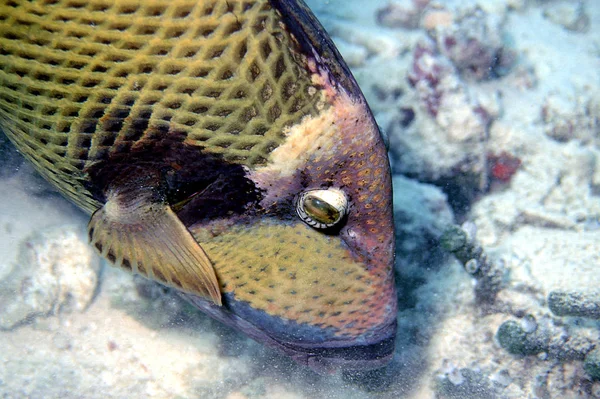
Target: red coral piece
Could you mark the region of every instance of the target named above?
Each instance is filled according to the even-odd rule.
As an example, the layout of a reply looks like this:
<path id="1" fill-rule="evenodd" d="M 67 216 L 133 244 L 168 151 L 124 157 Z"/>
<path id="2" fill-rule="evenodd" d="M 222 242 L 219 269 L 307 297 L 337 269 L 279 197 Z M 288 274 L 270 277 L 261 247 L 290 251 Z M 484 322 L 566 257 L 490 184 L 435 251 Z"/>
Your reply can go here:
<path id="1" fill-rule="evenodd" d="M 519 158 L 506 152 L 502 152 L 499 154 L 488 154 L 488 167 L 492 178 L 498 181 L 505 182 L 503 183 L 509 182 L 520 166 L 522 162 Z"/>

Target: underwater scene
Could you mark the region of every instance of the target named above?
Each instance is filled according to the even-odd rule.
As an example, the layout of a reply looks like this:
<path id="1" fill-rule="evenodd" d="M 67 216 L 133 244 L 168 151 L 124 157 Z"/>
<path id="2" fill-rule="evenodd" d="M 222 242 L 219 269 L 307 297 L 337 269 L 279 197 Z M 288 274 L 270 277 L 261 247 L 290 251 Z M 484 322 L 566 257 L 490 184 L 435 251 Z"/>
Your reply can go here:
<path id="1" fill-rule="evenodd" d="M 189 0 L 0 0 L 0 398 L 392 399 L 600 398 L 600 2 L 591 0 L 307 0 Z"/>

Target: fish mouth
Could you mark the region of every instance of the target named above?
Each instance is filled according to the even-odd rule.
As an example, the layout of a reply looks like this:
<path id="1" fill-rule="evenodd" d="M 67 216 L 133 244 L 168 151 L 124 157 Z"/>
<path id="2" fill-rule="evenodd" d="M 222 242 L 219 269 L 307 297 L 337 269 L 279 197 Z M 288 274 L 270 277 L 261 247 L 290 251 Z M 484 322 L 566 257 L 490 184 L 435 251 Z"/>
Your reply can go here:
<path id="1" fill-rule="evenodd" d="M 363 371 L 381 368 L 388 364 L 394 355 L 397 324 L 395 319 L 367 337 L 359 339 L 354 338 L 333 340 L 314 340 L 299 336 L 293 337 L 275 333 L 271 329 L 267 331 L 246 319 L 248 311 L 255 317 L 251 320 L 262 320 L 269 319 L 269 324 L 272 329 L 274 324 L 283 324 L 282 320 L 276 320 L 260 311 L 248 308 L 247 304 L 237 301 L 229 294 L 224 295 L 224 305 L 220 307 L 207 300 L 193 295 L 180 293 L 185 299 L 214 319 L 242 332 L 251 338 L 286 355 L 299 364 L 306 366 L 319 374 L 329 374 L 337 370 L 350 371 Z M 289 321 L 284 328 L 290 329 Z M 296 326 L 298 331 L 302 330 L 302 326 Z"/>
<path id="2" fill-rule="evenodd" d="M 396 322 L 389 325 L 373 338 L 363 343 L 358 343 L 354 340 L 328 342 L 321 345 L 304 344 L 299 342 L 278 342 L 279 348 L 298 363 L 305 365 L 318 372 L 327 373 L 339 369 L 347 371 L 361 370 L 361 371 L 381 368 L 388 364 L 393 356 L 395 348 Z"/>

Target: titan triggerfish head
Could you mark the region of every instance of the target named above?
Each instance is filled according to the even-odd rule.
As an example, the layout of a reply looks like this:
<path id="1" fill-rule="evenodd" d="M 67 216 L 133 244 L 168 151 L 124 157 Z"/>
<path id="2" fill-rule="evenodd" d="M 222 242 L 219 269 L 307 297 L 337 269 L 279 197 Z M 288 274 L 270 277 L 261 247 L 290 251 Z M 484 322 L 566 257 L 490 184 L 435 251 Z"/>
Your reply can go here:
<path id="1" fill-rule="evenodd" d="M 384 366 L 393 355 L 396 329 L 396 297 L 393 273 L 394 244 L 390 171 L 385 145 L 369 108 L 354 78 L 319 22 L 302 0 L 2 0 L 0 6 L 0 128 L 43 176 L 65 196 L 91 215 L 88 229 L 90 244 L 113 265 L 172 287 L 207 314 L 317 370 L 366 369 Z"/>

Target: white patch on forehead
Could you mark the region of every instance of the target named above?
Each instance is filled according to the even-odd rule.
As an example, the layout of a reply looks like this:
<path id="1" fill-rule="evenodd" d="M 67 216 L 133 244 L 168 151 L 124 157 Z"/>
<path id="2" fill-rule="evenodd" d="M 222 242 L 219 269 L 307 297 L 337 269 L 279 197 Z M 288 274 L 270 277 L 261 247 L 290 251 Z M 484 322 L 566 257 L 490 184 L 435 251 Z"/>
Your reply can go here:
<path id="1" fill-rule="evenodd" d="M 279 147 L 272 151 L 266 165 L 255 170 L 256 173 L 275 173 L 281 177 L 290 176 L 309 160 L 311 156 L 318 157 L 323 154 L 332 153 L 343 144 L 343 136 L 348 133 L 344 132 L 346 126 L 354 121 L 365 126 L 359 127 L 365 130 L 369 129 L 370 119 L 363 103 L 356 102 L 344 92 L 340 92 L 333 100 L 333 104 L 328 108 L 324 110 L 317 116 L 306 116 L 297 124 L 286 129 L 286 139 Z"/>
<path id="2" fill-rule="evenodd" d="M 321 88 L 319 92 L 323 106 L 317 115 L 308 115 L 299 122 L 284 130 L 285 140 L 269 154 L 267 164 L 248 171 L 248 176 L 260 189 L 264 190 L 264 197 L 261 201 L 261 206 L 267 208 L 284 199 L 289 200 L 290 196 L 296 196 L 301 190 L 320 187 L 324 184 L 339 186 L 345 184 L 339 180 L 335 185 L 331 178 L 332 168 L 340 161 L 353 157 L 360 157 L 371 151 L 381 139 L 378 129 L 363 98 L 352 96 L 339 86 L 333 83 L 327 71 L 319 70 L 317 63 L 308 62 L 312 73 L 312 80 L 315 87 Z M 298 170 L 307 173 L 312 187 L 304 187 L 302 180 L 297 178 Z M 317 177 L 322 172 L 328 172 L 328 176 Z M 366 151 L 356 151 L 362 148 Z"/>

